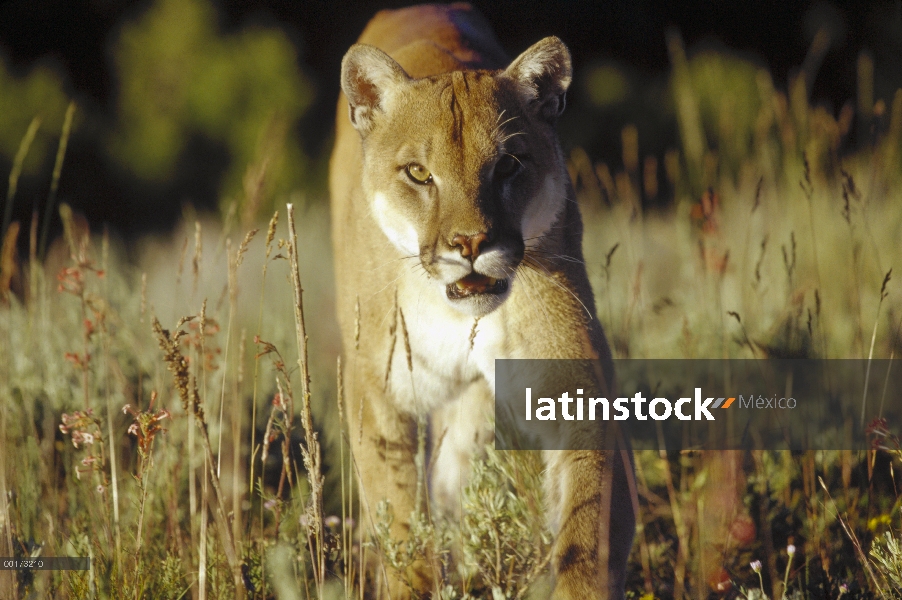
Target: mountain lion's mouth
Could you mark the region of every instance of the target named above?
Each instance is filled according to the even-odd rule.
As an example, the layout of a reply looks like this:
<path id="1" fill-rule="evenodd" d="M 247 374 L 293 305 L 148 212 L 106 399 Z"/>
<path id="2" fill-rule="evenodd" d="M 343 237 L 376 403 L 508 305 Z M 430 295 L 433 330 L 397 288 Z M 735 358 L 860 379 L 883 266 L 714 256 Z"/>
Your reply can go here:
<path id="1" fill-rule="evenodd" d="M 449 299 L 460 299 L 480 295 L 497 295 L 505 293 L 508 288 L 508 279 L 497 279 L 474 272 L 447 286 L 446 292 Z"/>

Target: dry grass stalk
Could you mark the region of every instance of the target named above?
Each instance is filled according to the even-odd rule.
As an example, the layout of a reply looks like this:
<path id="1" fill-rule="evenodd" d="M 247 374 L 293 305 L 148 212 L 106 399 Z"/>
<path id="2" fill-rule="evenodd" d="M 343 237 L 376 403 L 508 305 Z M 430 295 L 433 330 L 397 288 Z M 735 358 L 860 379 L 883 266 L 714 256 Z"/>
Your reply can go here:
<path id="1" fill-rule="evenodd" d="M 314 574 L 317 588 L 321 596 L 325 573 L 325 563 L 323 529 L 323 482 L 320 447 L 317 433 L 313 428 L 310 400 L 310 380 L 308 360 L 307 338 L 303 307 L 303 291 L 300 278 L 299 265 L 299 254 L 293 204 L 287 204 L 291 266 L 291 275 L 295 293 L 294 309 L 299 358 L 298 363 L 301 370 L 302 392 L 301 419 L 305 437 L 305 445 L 300 446 L 311 490 L 312 525 L 315 537 Z"/>
<path id="2" fill-rule="evenodd" d="M 101 370 L 104 386 L 104 396 L 106 400 L 107 418 L 107 429 L 110 459 L 110 474 L 112 494 L 113 522 L 116 550 L 116 558 L 117 570 L 120 575 L 124 572 L 121 537 L 120 518 L 120 495 L 118 475 L 118 461 L 114 438 L 113 415 L 117 413 L 113 406 L 111 388 L 109 380 L 110 366 L 112 360 L 109 344 L 110 342 L 106 316 L 101 312 L 97 329 L 100 337 L 103 363 Z M 57 158 L 57 163 L 54 173 L 54 186 L 51 193 L 55 195 L 55 189 L 65 150 L 65 144 L 64 140 L 68 138 L 72 115 L 75 107 L 74 103 L 70 103 L 66 116 L 66 123 L 64 127 L 64 136 L 60 143 L 60 148 Z M 109 233 L 105 227 L 102 239 L 101 264 L 101 272 L 109 273 Z M 103 309 L 107 307 L 109 303 L 108 277 L 103 277 L 102 284 L 104 294 Z M 143 522 L 143 499 L 141 518 Z M 140 548 L 140 536 L 138 542 Z"/>
<path id="3" fill-rule="evenodd" d="M 0 553 L 4 556 L 14 556 L 13 548 L 12 523 L 10 518 L 9 501 L 8 503 L 9 494 L 6 477 L 7 467 L 7 454 L 6 450 L 9 446 L 7 439 L 7 403 L 0 401 Z M 18 590 L 18 584 L 15 571 L 3 570 L 0 573 L 0 600 L 12 600 L 19 597 Z"/>
<path id="4" fill-rule="evenodd" d="M 244 409 L 242 405 L 240 392 L 244 378 L 244 369 L 247 339 L 247 330 L 242 327 L 239 343 L 239 353 L 232 397 L 234 405 L 231 414 L 232 454 L 232 521 L 233 539 L 240 544 L 240 538 L 242 518 L 242 510 L 241 505 L 242 501 L 241 480 L 239 476 L 241 466 L 242 448 L 241 432 L 243 424 L 242 417 Z"/>
<path id="5" fill-rule="evenodd" d="M 659 454 L 664 466 L 662 471 L 665 479 L 671 513 L 676 530 L 678 543 L 676 564 L 674 566 L 674 598 L 681 598 L 685 595 L 686 581 L 686 573 L 688 568 L 690 544 L 689 527 L 682 512 L 679 498 L 668 463 L 666 450 L 662 449 Z M 682 476 L 680 480 L 686 480 Z"/>
<path id="6" fill-rule="evenodd" d="M 873 358 L 879 320 L 880 312 L 883 302 L 888 295 L 886 289 L 891 277 L 892 269 L 889 269 L 885 276 L 881 286 L 877 311 L 871 338 L 868 356 L 868 360 L 865 377 L 862 404 L 861 416 L 859 426 L 864 429 L 865 423 L 865 415 L 867 394 L 871 368 L 871 362 Z"/>
<path id="7" fill-rule="evenodd" d="M 874 585 L 881 597 L 885 599 L 887 598 L 883 590 L 883 585 L 873 570 L 860 542 L 852 529 L 846 521 L 840 514 L 835 502 L 829 492 L 822 478 L 818 475 L 818 481 L 832 505 L 837 518 L 846 534 L 852 542 L 859 560 L 864 566 L 870 580 Z"/>
<path id="8" fill-rule="evenodd" d="M 192 299 L 196 294 L 200 276 L 200 267 L 202 259 L 202 229 L 199 221 L 195 221 L 195 250 L 192 261 L 192 271 L 193 275 L 192 292 Z"/>
<path id="9" fill-rule="evenodd" d="M 343 376 L 341 357 L 339 354 L 336 362 L 337 406 L 338 410 L 340 434 L 339 449 L 339 456 L 341 491 L 341 507 L 342 515 L 340 535 L 341 545 L 341 553 L 343 565 L 343 582 L 346 596 L 349 597 L 353 587 L 354 579 L 351 550 L 352 540 L 352 530 L 348 523 L 348 519 L 353 507 L 353 483 L 350 477 L 351 473 L 349 468 L 346 479 L 345 445 L 348 441 L 346 434 L 346 425 L 344 409 L 344 399 Z"/>
<path id="10" fill-rule="evenodd" d="M 233 258 L 231 237 L 226 242 L 226 253 L 228 280 L 227 285 L 229 304 L 226 332 L 225 353 L 223 363 L 224 372 L 222 379 L 219 407 L 219 421 L 217 447 L 217 462 L 216 469 L 217 477 L 221 477 L 222 446 L 223 420 L 227 381 L 227 373 L 231 343 L 231 334 L 233 322 L 237 308 L 237 263 L 240 258 L 240 250 Z M 239 439 L 234 441 L 238 443 Z"/>
<path id="11" fill-rule="evenodd" d="M 24 161 L 41 123 L 41 118 L 36 116 L 32 120 L 21 142 L 14 158 L 8 181 L 8 188 L 6 202 L 0 234 L 4 233 L 8 228 L 11 221 L 13 204 L 17 190 L 18 181 L 22 171 Z"/>
<path id="12" fill-rule="evenodd" d="M 16 250 L 16 244 L 18 237 L 20 226 L 18 222 L 12 222 L 2 238 L 2 246 L 0 246 L 0 302 L 7 303 L 12 280 L 17 271 Z"/>
<path id="13" fill-rule="evenodd" d="M 45 217 L 41 232 L 39 248 L 41 257 L 45 254 L 49 231 L 50 217 L 53 213 L 54 205 L 56 201 L 57 192 L 69 138 L 71 134 L 72 124 L 76 106 L 74 101 L 70 101 L 65 114 L 62 132 L 59 143 L 49 192 L 44 213 Z"/>
<path id="14" fill-rule="evenodd" d="M 256 435 L 257 399 L 259 376 L 259 353 L 254 358 L 254 368 L 251 427 L 251 442 L 250 446 L 251 456 L 249 468 L 248 489 L 249 496 L 253 494 L 255 467 L 254 455 L 257 451 Z M 256 329 L 258 333 L 262 327 L 266 278 L 272 247 L 272 243 L 275 237 L 279 214 L 277 210 L 270 219 L 265 240 L 265 255 L 262 270 L 261 291 Z M 260 521 L 262 537 L 262 513 Z"/>
<path id="15" fill-rule="evenodd" d="M 217 520 L 222 538 L 225 553 L 233 574 L 233 579 L 237 591 L 243 588 L 243 582 L 240 563 L 237 555 L 235 541 L 228 526 L 223 494 L 220 488 L 220 481 L 213 468 L 217 462 L 213 453 L 199 393 L 195 382 L 190 375 L 188 362 L 181 353 L 180 340 L 187 333 L 180 328 L 193 317 L 179 319 L 174 335 L 162 328 L 155 316 L 152 322 L 152 327 L 164 356 L 164 360 L 172 373 L 174 384 L 186 413 L 195 417 L 195 422 L 201 434 L 201 439 L 205 452 L 205 485 L 208 476 L 213 486 Z M 206 510 L 205 506 L 202 511 L 202 521 Z M 205 536 L 201 536 L 201 544 L 204 544 Z"/>

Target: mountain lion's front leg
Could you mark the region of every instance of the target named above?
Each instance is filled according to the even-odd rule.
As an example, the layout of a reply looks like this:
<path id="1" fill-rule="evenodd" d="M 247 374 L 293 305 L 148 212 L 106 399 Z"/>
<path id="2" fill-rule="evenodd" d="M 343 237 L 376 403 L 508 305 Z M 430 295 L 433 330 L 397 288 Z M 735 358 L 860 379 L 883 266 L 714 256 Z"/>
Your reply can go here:
<path id="1" fill-rule="evenodd" d="M 551 560 L 556 580 L 552 600 L 620 600 L 624 599 L 627 563 L 633 540 L 636 515 L 631 491 L 633 468 L 630 447 L 616 423 L 609 421 L 581 420 L 583 416 L 567 415 L 568 409 L 562 409 L 561 420 L 532 422 L 543 441 L 546 467 L 546 497 L 550 522 L 555 534 Z M 582 396 L 615 398 L 616 382 L 609 351 L 599 323 L 586 318 L 582 308 L 571 296 L 560 294 L 549 277 L 531 281 L 534 293 L 544 292 L 550 312 L 558 317 L 557 322 L 529 318 L 528 307 L 516 313 L 512 328 L 533 343 L 520 346 L 527 357 L 539 357 L 501 375 L 506 386 L 519 373 L 536 386 L 531 390 L 536 397 L 555 397 L 565 390 Z M 525 306 L 512 303 L 512 309 Z"/>
<path id="2" fill-rule="evenodd" d="M 411 514 L 424 507 L 417 505 L 417 472 L 415 460 L 417 449 L 417 427 L 415 418 L 397 410 L 389 396 L 381 392 L 381 381 L 379 385 L 368 386 L 362 396 L 362 406 L 350 406 L 351 420 L 350 434 L 354 453 L 355 466 L 360 483 L 365 517 L 372 524 L 378 524 L 377 508 L 380 502 L 386 501 L 390 503 L 392 519 L 390 529 L 391 540 L 395 543 L 402 543 L 408 540 Z M 405 571 L 399 573 L 386 563 L 384 573 L 388 578 L 389 596 L 392 600 L 405 600 L 411 597 L 411 588 L 421 594 L 428 594 L 434 587 L 435 575 L 429 562 L 424 560 L 406 566 Z"/>
<path id="3" fill-rule="evenodd" d="M 632 543 L 635 525 L 635 517 L 627 478 L 632 469 L 629 455 L 624 451 L 546 451 L 546 489 L 551 513 L 558 520 L 552 560 L 557 579 L 553 596 L 554 600 L 584 600 L 595 599 L 622 600 L 625 585 L 627 561 Z"/>

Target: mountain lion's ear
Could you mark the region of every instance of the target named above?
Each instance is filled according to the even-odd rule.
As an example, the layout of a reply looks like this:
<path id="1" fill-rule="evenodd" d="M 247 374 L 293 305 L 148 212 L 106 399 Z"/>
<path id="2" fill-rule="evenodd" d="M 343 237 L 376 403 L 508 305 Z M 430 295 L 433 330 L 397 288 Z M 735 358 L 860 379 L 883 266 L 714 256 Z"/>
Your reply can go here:
<path id="1" fill-rule="evenodd" d="M 508 68 L 504 71 L 504 75 L 520 83 L 524 90 L 528 104 L 540 118 L 552 122 L 563 112 L 565 105 L 565 96 L 572 79 L 572 70 L 570 53 L 562 41 L 556 37 L 546 37 L 533 45 L 516 58 Z"/>
<path id="2" fill-rule="evenodd" d="M 362 133 L 368 132 L 372 127 L 376 111 L 384 111 L 386 102 L 396 87 L 410 79 L 402 67 L 384 52 L 372 46 L 356 43 L 346 54 L 342 62 L 341 85 L 349 103 L 351 123 Z"/>

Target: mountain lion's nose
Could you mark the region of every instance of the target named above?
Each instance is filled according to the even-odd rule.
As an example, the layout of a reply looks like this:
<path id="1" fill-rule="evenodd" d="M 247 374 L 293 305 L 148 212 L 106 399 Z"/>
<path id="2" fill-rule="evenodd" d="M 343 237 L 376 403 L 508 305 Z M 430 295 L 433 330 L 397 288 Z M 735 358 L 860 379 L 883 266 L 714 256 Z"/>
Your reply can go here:
<path id="1" fill-rule="evenodd" d="M 489 240 L 487 233 L 479 233 L 472 236 L 468 236 L 457 234 L 451 241 L 452 247 L 460 247 L 462 257 L 471 257 L 471 260 L 475 260 L 479 256 L 480 250 L 480 245 Z"/>

